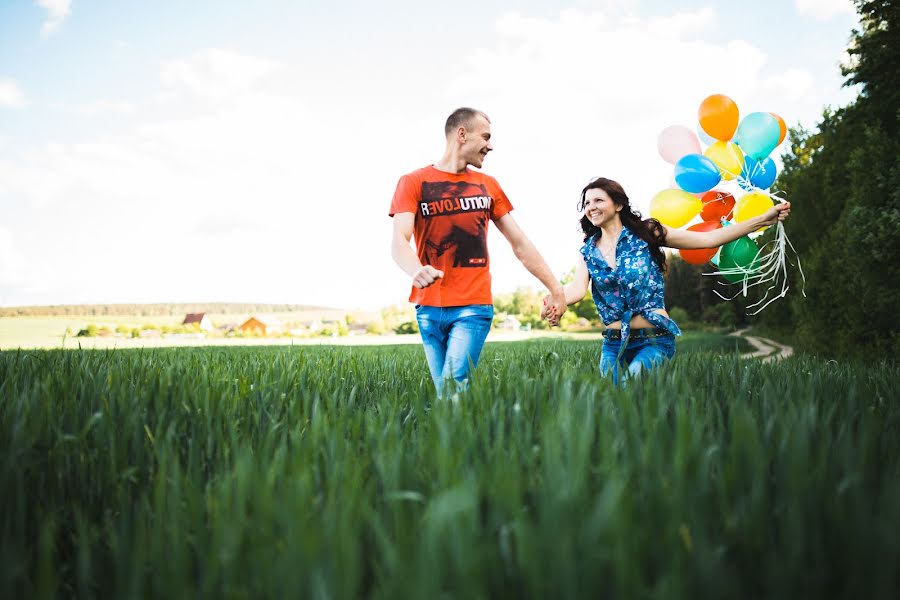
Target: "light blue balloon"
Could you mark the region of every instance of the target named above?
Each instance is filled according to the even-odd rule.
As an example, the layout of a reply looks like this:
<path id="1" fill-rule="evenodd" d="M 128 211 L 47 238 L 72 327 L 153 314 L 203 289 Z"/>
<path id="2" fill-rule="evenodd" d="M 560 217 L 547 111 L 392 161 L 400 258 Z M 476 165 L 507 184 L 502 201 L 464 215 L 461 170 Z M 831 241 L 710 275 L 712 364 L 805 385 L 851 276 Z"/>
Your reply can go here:
<path id="1" fill-rule="evenodd" d="M 778 122 L 770 113 L 762 112 L 755 112 L 747 115 L 741 120 L 734 137 L 734 141 L 740 146 L 745 155 L 761 161 L 770 154 L 778 144 L 780 129 Z"/>
<path id="2" fill-rule="evenodd" d="M 738 180 L 739 185 L 743 188 L 748 190 L 753 188 L 766 189 L 770 188 L 774 182 L 777 176 L 777 169 L 773 160 L 769 156 L 762 160 L 757 160 L 751 157 L 745 157 L 744 166 Z"/>
<path id="3" fill-rule="evenodd" d="M 698 123 L 696 127 L 696 130 L 698 137 L 703 144 L 707 146 L 711 145 L 717 141 L 703 130 L 702 126 Z"/>
<path id="4" fill-rule="evenodd" d="M 701 193 L 711 189 L 720 182 L 721 176 L 718 167 L 708 158 L 700 154 L 687 154 L 675 164 L 674 173 L 675 182 L 681 189 L 690 193 Z"/>

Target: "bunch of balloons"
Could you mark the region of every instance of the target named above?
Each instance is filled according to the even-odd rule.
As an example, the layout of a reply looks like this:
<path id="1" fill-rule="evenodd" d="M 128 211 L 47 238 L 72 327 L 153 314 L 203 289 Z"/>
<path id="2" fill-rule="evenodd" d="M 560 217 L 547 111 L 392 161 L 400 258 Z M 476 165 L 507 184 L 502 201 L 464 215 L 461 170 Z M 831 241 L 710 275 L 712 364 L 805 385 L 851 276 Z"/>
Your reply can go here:
<path id="1" fill-rule="evenodd" d="M 700 221 L 686 227 L 692 231 L 708 231 L 762 215 L 784 199 L 768 191 L 777 178 L 777 168 L 770 155 L 784 140 L 787 130 L 784 120 L 775 113 L 754 112 L 741 117 L 736 103 L 726 95 L 714 94 L 703 100 L 699 107 L 696 131 L 681 125 L 667 126 L 658 136 L 658 151 L 662 158 L 674 166 L 674 186 L 655 195 L 651 202 L 650 214 L 666 226 L 680 228 L 700 217 Z M 731 283 L 741 283 L 745 295 L 749 286 L 777 281 L 780 274 L 786 275 L 785 254 L 788 247 L 792 248 L 779 221 L 772 251 L 765 255 L 750 236 L 744 236 L 719 248 L 680 251 L 682 258 L 692 264 L 712 263 L 719 268 L 715 273 Z M 775 298 L 784 296 L 787 290 L 785 277 L 781 293 Z"/>

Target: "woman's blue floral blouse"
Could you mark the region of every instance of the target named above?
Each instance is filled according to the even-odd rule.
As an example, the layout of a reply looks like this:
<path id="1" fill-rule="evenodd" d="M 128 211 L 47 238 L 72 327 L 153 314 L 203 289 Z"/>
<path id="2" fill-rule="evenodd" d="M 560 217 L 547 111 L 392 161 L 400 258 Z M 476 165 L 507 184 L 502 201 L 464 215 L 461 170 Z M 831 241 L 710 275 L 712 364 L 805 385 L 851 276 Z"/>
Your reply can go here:
<path id="1" fill-rule="evenodd" d="M 605 325 L 622 320 L 622 349 L 626 346 L 630 331 L 630 321 L 633 316 L 641 315 L 654 325 L 680 336 L 681 332 L 676 322 L 652 310 L 665 307 L 663 273 L 652 257 L 647 243 L 624 226 L 616 245 L 616 269 L 612 269 L 603 258 L 595 243 L 599 233 L 588 239 L 581 249 L 590 276 L 592 296 L 599 314 Z"/>

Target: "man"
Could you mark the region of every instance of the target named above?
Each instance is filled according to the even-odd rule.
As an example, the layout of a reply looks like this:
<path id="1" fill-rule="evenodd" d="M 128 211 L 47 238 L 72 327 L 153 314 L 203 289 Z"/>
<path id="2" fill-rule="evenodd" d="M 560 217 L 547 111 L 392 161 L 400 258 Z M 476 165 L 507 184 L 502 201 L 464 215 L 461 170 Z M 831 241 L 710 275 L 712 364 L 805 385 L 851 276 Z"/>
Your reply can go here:
<path id="1" fill-rule="evenodd" d="M 389 212 L 393 220 L 392 258 L 413 280 L 409 300 L 416 304 L 417 319 L 430 371 L 439 396 L 443 395 L 445 381 L 451 378 L 465 385 L 471 366 L 476 366 L 493 318 L 493 309 L 486 235 L 489 218 L 508 240 L 517 258 L 551 293 L 551 324 L 556 325 L 567 307 L 562 286 L 537 250 L 510 214 L 513 207 L 495 179 L 468 166 L 480 169 L 487 154 L 492 151 L 490 121 L 483 112 L 469 108 L 459 108 L 450 115 L 445 124 L 446 150 L 439 162 L 400 177 Z M 416 253 L 409 245 L 415 233 Z"/>

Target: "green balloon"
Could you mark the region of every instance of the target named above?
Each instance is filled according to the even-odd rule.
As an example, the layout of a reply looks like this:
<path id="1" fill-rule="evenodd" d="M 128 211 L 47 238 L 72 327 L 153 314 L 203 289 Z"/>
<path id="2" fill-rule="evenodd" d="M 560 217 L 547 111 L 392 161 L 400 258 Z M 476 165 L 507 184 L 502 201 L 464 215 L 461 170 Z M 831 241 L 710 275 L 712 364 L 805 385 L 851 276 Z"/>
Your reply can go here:
<path id="1" fill-rule="evenodd" d="M 728 274 L 722 276 L 731 283 L 737 283 L 743 280 L 745 274 L 753 274 L 759 267 L 759 261 L 756 256 L 759 250 L 755 242 L 746 236 L 728 243 L 721 248 L 719 260 L 719 270 L 741 269 L 742 273 Z"/>

